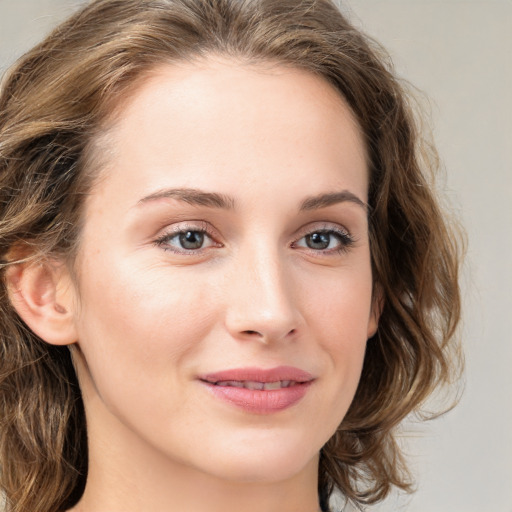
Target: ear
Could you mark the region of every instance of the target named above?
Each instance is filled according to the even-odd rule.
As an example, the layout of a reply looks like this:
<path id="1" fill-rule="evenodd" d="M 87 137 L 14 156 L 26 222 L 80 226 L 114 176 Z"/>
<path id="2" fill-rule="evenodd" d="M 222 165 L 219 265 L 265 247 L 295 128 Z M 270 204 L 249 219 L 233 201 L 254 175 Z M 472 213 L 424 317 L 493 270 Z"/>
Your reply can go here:
<path id="1" fill-rule="evenodd" d="M 64 263 L 46 262 L 30 262 L 15 264 L 6 271 L 6 283 L 10 300 L 20 317 L 35 334 L 48 343 L 55 345 L 68 345 L 77 341 L 77 335 L 74 314 L 74 286 Z"/>
<path id="2" fill-rule="evenodd" d="M 374 286 L 370 316 L 368 324 L 367 337 L 368 339 L 372 337 L 376 334 L 378 328 L 379 320 L 383 310 L 384 304 L 384 296 L 383 292 L 382 287 L 378 282 Z"/>

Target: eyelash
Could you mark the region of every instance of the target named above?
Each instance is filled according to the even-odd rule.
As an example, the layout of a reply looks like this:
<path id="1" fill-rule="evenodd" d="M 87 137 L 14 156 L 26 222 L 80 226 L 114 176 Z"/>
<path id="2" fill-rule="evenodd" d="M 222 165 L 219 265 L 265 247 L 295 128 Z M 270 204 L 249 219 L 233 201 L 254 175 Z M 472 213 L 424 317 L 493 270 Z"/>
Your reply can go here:
<path id="1" fill-rule="evenodd" d="M 197 255 L 202 253 L 210 247 L 222 247 L 222 244 L 215 241 L 215 236 L 208 227 L 207 225 L 182 225 L 162 235 L 155 240 L 155 245 L 166 251 L 181 255 Z M 341 229 L 330 226 L 323 226 L 323 227 L 308 231 L 290 245 L 293 248 L 298 247 L 302 247 L 312 254 L 333 255 L 344 253 L 348 251 L 354 245 L 355 240 L 348 232 Z M 196 249 L 188 249 L 184 248 L 180 249 L 171 246 L 169 242 L 186 234 L 187 233 L 199 234 L 210 239 L 211 245 L 207 247 L 200 247 Z M 306 246 L 298 245 L 300 241 L 316 234 L 333 236 L 338 240 L 339 247 L 328 249 L 314 249 Z M 328 240 L 330 245 L 332 240 Z"/>
<path id="2" fill-rule="evenodd" d="M 201 247 L 196 250 L 194 249 L 178 249 L 171 246 L 169 242 L 174 239 L 184 235 L 187 233 L 193 233 L 200 234 L 207 237 L 212 241 L 211 246 L 216 247 L 222 247 L 222 244 L 215 242 L 215 236 L 207 226 L 194 224 L 195 225 L 180 225 L 170 232 L 166 232 L 155 240 L 154 244 L 163 249 L 163 250 L 172 252 L 181 255 L 196 255 L 202 253 L 206 248 Z"/>
<path id="3" fill-rule="evenodd" d="M 313 235 L 329 235 L 330 237 L 334 237 L 338 240 L 339 246 L 335 248 L 327 249 L 314 249 L 305 247 L 310 253 L 317 254 L 321 253 L 323 255 L 335 255 L 347 252 L 355 244 L 355 239 L 351 236 L 349 232 L 335 227 L 326 225 L 320 228 L 315 229 L 306 233 L 296 241 L 292 243 L 292 247 L 296 246 L 302 240 Z M 329 246 L 331 242 L 329 241 Z"/>

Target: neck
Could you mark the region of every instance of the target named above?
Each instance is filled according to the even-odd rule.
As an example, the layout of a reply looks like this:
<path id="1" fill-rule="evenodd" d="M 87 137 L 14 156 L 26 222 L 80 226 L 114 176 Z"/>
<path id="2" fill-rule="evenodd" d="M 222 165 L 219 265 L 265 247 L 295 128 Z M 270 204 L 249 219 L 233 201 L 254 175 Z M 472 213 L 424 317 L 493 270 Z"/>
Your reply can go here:
<path id="1" fill-rule="evenodd" d="M 146 479 L 138 480 L 127 475 L 104 478 L 92 474 L 83 497 L 73 512 L 138 512 L 149 509 L 153 512 L 197 512 L 201 511 L 216 512 L 301 512 L 318 512 L 319 508 L 316 490 L 302 486 L 300 479 L 292 479 L 283 482 L 269 483 L 256 483 L 222 482 L 206 476 L 194 474 L 181 471 L 180 478 L 172 476 L 167 479 L 162 475 L 157 479 L 153 478 L 151 482 Z"/>

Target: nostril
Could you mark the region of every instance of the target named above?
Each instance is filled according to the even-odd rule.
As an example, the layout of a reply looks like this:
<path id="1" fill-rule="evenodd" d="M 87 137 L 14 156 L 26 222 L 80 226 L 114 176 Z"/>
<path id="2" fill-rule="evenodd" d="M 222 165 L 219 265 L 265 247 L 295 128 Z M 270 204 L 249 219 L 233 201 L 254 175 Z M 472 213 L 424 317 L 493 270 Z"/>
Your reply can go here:
<path id="1" fill-rule="evenodd" d="M 253 330 L 244 330 L 243 333 L 250 336 L 255 336 L 264 337 L 264 333 L 263 335 L 261 332 Z M 288 332 L 288 336 L 291 335 L 295 334 L 296 330 L 297 329 L 292 329 Z"/>

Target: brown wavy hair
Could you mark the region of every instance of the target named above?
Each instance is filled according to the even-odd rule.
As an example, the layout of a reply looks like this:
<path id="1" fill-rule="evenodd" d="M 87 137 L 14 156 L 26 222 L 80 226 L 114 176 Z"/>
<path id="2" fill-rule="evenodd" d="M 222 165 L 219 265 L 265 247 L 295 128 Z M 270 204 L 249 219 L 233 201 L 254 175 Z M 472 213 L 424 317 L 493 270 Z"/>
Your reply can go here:
<path id="1" fill-rule="evenodd" d="M 396 438 L 396 427 L 410 412 L 419 411 L 434 389 L 453 380 L 460 368 L 455 334 L 460 314 L 458 279 L 460 245 L 453 226 L 438 204 L 431 176 L 437 165 L 434 151 L 425 143 L 403 84 L 396 78 L 388 57 L 378 45 L 354 28 L 333 2 L 324 0 L 97 0 L 84 7 L 21 59 L 5 76 L 0 96 L 0 482 L 10 512 L 53 512 L 67 509 L 79 501 L 87 475 L 86 422 L 80 392 L 68 348 L 48 345 L 25 326 L 8 300 L 5 278 L 6 269 L 23 261 L 58 255 L 72 262 L 80 235 L 82 204 L 94 177 L 93 146 L 109 117 L 133 85 L 155 66 L 217 54 L 248 62 L 269 62 L 307 70 L 332 84 L 351 107 L 365 137 L 370 175 L 369 202 L 370 243 L 374 281 L 382 296 L 382 313 L 377 334 L 369 340 L 360 384 L 352 404 L 341 425 L 320 452 L 319 493 L 322 509 L 328 510 L 328 499 L 336 488 L 355 504 L 374 503 L 386 497 L 393 486 L 410 491 L 410 478 Z"/>

